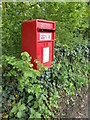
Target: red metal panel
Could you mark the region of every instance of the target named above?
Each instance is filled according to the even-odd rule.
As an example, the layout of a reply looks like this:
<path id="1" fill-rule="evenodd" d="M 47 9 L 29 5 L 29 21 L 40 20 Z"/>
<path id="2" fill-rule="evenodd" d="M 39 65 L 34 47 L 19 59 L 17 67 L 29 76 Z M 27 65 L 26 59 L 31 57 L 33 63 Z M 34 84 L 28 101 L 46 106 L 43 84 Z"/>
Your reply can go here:
<path id="1" fill-rule="evenodd" d="M 25 51 L 29 53 L 30 55 L 31 56 L 32 56 L 31 62 L 33 63 L 35 69 L 36 67 L 36 63 L 35 65 L 34 60 L 36 57 L 36 32 L 35 34 L 36 28 L 36 22 L 34 21 L 25 21 L 22 25 L 21 29 L 22 37 L 22 51 L 25 52 Z"/>
<path id="2" fill-rule="evenodd" d="M 30 54 L 31 57 L 32 55 L 32 59 L 31 61 L 34 66 L 35 69 L 39 69 L 37 67 L 37 64 L 34 63 L 35 58 L 36 59 L 41 63 L 43 63 L 43 65 L 49 67 L 47 68 L 51 67 L 51 63 L 54 59 L 54 48 L 55 32 L 55 22 L 44 20 L 37 19 L 35 20 L 31 20 L 25 21 L 22 25 L 21 29 L 22 41 L 22 50 L 23 52 L 26 51 Z"/>
<path id="3" fill-rule="evenodd" d="M 41 64 L 42 62 L 45 67 L 46 65 L 49 69 L 51 67 L 52 57 L 53 53 L 52 48 L 52 42 L 39 42 L 37 46 L 37 59 Z M 43 58 L 44 60 L 43 56 L 44 58 L 44 52 L 43 54 L 44 49 L 46 49 L 49 48 L 49 60 L 50 61 L 46 62 L 43 63 Z M 47 56 L 46 55 L 46 57 L 47 57 Z"/>

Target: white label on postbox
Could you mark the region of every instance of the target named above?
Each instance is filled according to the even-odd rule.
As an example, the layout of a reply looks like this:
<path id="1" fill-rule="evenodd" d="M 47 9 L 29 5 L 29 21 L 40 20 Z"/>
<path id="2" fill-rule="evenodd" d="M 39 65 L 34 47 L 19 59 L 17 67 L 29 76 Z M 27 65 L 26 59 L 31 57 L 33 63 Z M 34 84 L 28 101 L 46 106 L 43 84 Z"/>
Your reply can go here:
<path id="1" fill-rule="evenodd" d="M 47 48 L 43 48 L 43 63 L 49 62 L 49 47 L 45 47 Z"/>
<path id="2" fill-rule="evenodd" d="M 51 40 L 51 33 L 40 33 L 40 40 Z"/>

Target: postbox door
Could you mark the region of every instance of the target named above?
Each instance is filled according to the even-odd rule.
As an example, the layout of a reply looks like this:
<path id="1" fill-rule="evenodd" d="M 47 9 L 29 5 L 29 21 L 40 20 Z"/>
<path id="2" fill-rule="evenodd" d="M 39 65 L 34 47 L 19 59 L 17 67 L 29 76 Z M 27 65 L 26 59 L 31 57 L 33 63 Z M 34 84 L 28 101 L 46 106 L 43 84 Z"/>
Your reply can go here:
<path id="1" fill-rule="evenodd" d="M 52 42 L 40 42 L 39 44 L 38 42 L 37 49 L 37 59 L 41 64 L 42 62 L 44 66 L 50 67 L 51 66 L 52 58 Z"/>

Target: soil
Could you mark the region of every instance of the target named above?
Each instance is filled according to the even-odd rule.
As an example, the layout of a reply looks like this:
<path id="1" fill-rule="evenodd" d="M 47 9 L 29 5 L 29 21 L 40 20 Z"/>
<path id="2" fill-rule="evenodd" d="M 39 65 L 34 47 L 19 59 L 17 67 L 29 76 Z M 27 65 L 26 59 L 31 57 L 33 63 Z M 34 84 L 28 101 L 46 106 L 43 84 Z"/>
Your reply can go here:
<path id="1" fill-rule="evenodd" d="M 84 86 L 81 91 L 81 93 L 77 94 L 75 95 L 77 96 L 71 97 L 73 96 L 68 96 L 68 95 L 62 92 L 60 92 L 61 98 L 63 95 L 62 101 L 58 100 L 58 102 L 59 108 L 57 109 L 56 116 L 58 118 L 68 118 L 66 119 L 75 118 L 80 118 L 80 119 L 81 120 L 81 118 L 83 119 L 90 119 L 90 110 L 89 112 L 90 108 L 90 104 L 89 100 L 90 96 L 90 93 L 89 88 L 87 91 Z"/>

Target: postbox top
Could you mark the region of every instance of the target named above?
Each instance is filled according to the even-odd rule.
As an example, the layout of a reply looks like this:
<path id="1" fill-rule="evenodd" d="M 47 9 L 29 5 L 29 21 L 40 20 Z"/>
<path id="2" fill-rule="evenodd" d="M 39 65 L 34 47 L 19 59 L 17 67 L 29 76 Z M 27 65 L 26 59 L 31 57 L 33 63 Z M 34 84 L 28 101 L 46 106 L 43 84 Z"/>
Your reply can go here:
<path id="1" fill-rule="evenodd" d="M 35 26 L 39 29 L 42 29 L 55 30 L 55 21 L 51 21 L 40 19 L 36 19 L 32 20 L 27 20 L 23 22 L 23 24 L 26 23 L 33 23 L 38 24 Z"/>
<path id="2" fill-rule="evenodd" d="M 34 22 L 32 21 L 40 22 L 53 23 L 55 23 L 55 21 L 51 21 L 42 19 L 36 19 L 32 20 L 27 20 L 23 22 Z"/>

